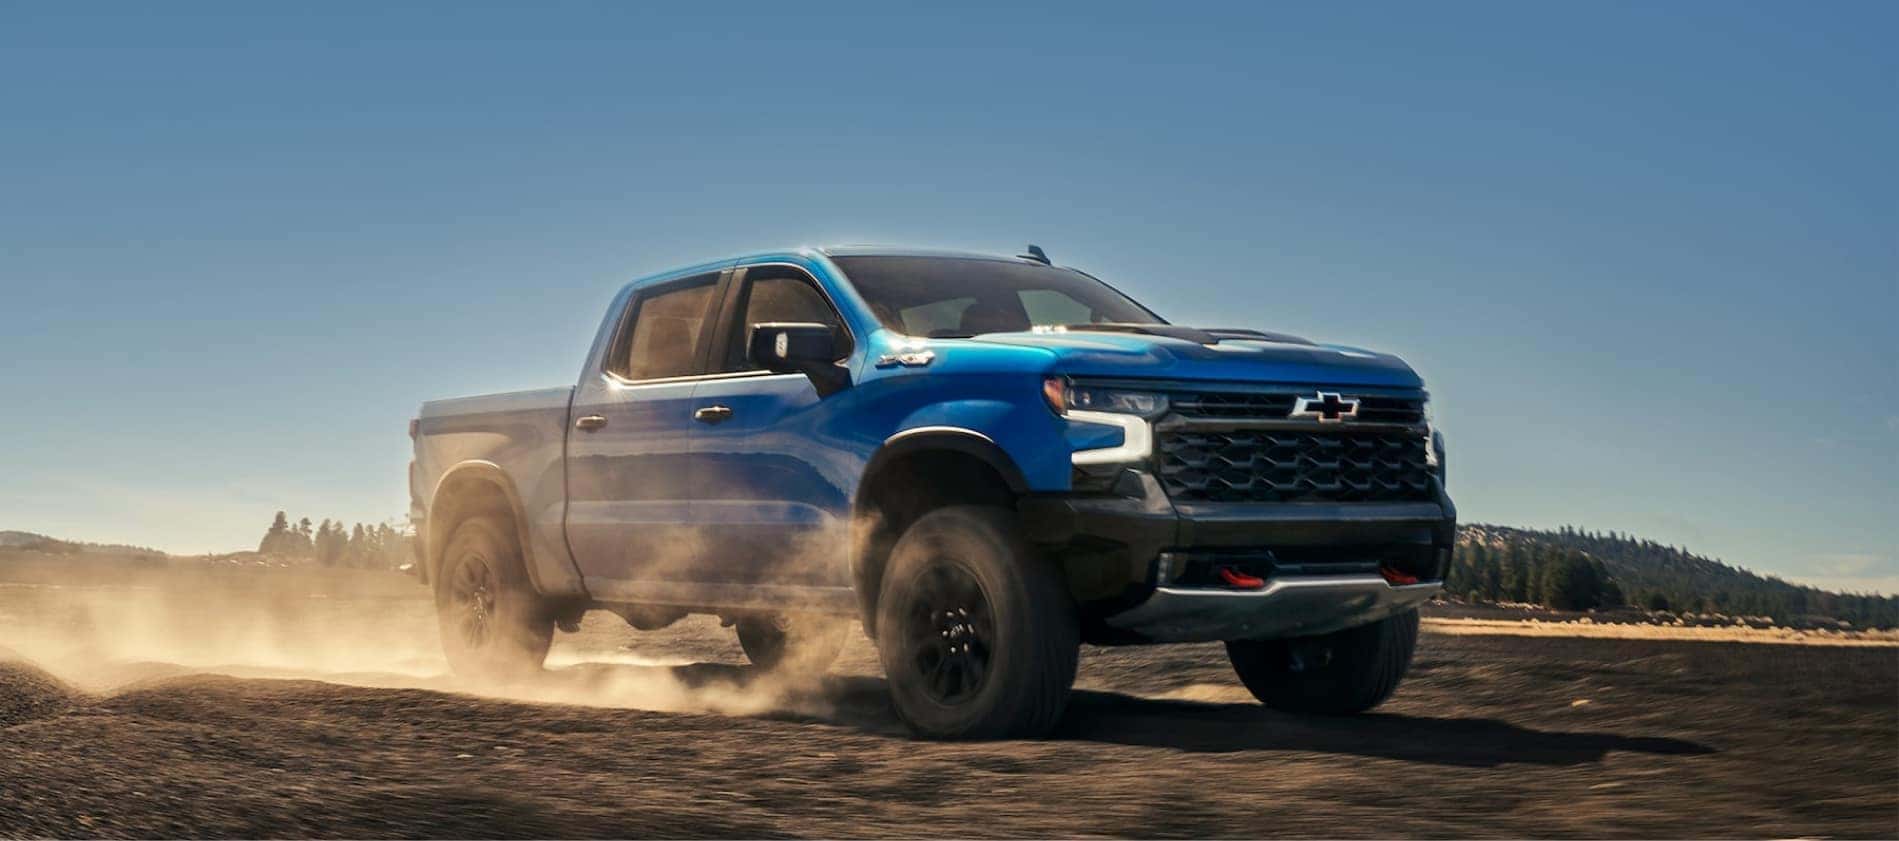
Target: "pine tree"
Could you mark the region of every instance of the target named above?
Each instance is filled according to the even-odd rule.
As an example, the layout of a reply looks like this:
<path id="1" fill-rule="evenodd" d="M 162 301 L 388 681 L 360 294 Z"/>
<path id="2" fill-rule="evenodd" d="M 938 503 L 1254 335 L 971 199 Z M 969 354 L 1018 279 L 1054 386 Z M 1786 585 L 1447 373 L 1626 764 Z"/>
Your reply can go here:
<path id="1" fill-rule="evenodd" d="M 343 537 L 340 525 L 325 518 L 317 528 L 315 540 L 315 559 L 318 564 L 325 566 L 334 566 L 339 562 L 342 551 Z"/>
<path id="2" fill-rule="evenodd" d="M 377 524 L 375 529 L 377 553 L 373 566 L 378 569 L 389 569 L 399 565 L 398 534 L 387 522 Z"/>
<path id="3" fill-rule="evenodd" d="M 1599 602 L 1599 587 L 1593 567 L 1580 553 L 1571 550 L 1553 558 L 1542 570 L 1542 587 L 1543 603 L 1561 610 L 1584 610 L 1596 608 Z"/>
<path id="4" fill-rule="evenodd" d="M 1519 547 L 1514 544 L 1506 544 L 1498 559 L 1499 577 L 1499 598 L 1504 601 L 1519 602 L 1525 601 L 1527 590 L 1524 580 Z"/>
<path id="5" fill-rule="evenodd" d="M 1494 594 L 1488 591 L 1486 584 L 1489 573 L 1488 550 L 1482 543 L 1474 543 L 1459 549 L 1456 553 L 1462 578 L 1462 593 L 1473 599 L 1494 599 Z"/>
<path id="6" fill-rule="evenodd" d="M 1605 576 L 1599 578 L 1601 586 L 1598 602 L 1600 608 L 1611 609 L 1625 606 L 1625 595 L 1616 581 Z"/>
<path id="7" fill-rule="evenodd" d="M 290 539 L 291 532 L 286 513 L 280 510 L 276 513 L 272 523 L 267 532 L 260 542 L 258 552 L 267 555 L 278 555 L 287 554 L 286 541 Z"/>
<path id="8" fill-rule="evenodd" d="M 299 520 L 294 532 L 294 542 L 291 554 L 299 558 L 310 558 L 314 552 L 313 525 L 310 519 L 306 517 Z"/>

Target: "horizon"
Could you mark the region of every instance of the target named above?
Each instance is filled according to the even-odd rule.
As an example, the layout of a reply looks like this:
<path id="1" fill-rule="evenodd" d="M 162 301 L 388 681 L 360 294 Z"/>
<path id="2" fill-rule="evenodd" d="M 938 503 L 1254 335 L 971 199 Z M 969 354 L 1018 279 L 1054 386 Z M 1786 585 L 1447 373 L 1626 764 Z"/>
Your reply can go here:
<path id="1" fill-rule="evenodd" d="M 777 244 L 875 241 L 1010 254 L 1032 241 L 1181 324 L 1276 330 L 1399 354 L 1424 376 L 1448 442 L 1449 487 L 1465 524 L 1619 532 L 1823 590 L 1899 594 L 1899 248 L 1899 110 L 1890 106 L 1899 6 L 1687 3 L 1661 8 L 1385 7 L 1376 16 L 1250 5 L 1183 14 L 1091 6 L 1087 16 L 1037 10 L 713 14 L 632 7 L 254 10 L 239 4 L 106 12 L 15 7 L 4 13 L 0 69 L 24 83 L 0 92 L 0 110 L 25 129 L 0 137 L 0 251 L 5 455 L 0 528 L 191 555 L 253 549 L 275 512 L 374 524 L 406 516 L 407 421 L 426 399 L 570 384 L 612 293 L 635 277 Z"/>
<path id="2" fill-rule="evenodd" d="M 1724 559 L 1699 553 L 1691 546 L 1669 544 L 1652 540 L 1641 535 L 1607 529 L 1599 530 L 1571 524 L 1549 527 L 1526 527 L 1508 524 L 1483 522 L 1458 522 L 1460 541 L 1464 530 L 1502 529 L 1539 534 L 1556 535 L 1567 529 L 1579 534 L 1643 544 L 1652 544 L 1686 555 L 1723 564 L 1742 573 L 1844 595 L 1887 597 L 1898 595 L 1890 592 L 1842 590 L 1785 578 L 1729 562 Z M 266 550 L 242 548 L 232 550 L 182 553 L 168 551 L 157 547 L 128 544 L 73 540 L 29 530 L 0 528 L 0 536 L 19 535 L 102 549 L 158 552 L 169 558 L 212 558 L 248 554 L 269 554 Z M 348 522 L 319 518 L 312 521 L 313 528 L 322 522 L 329 522 L 347 532 L 351 526 L 375 527 L 382 526 L 400 527 L 398 531 L 412 536 L 409 525 L 396 518 L 375 522 Z M 293 527 L 305 518 L 287 512 L 276 512 L 285 514 Z M 0 549 L 12 548 L 11 544 L 0 544 Z"/>

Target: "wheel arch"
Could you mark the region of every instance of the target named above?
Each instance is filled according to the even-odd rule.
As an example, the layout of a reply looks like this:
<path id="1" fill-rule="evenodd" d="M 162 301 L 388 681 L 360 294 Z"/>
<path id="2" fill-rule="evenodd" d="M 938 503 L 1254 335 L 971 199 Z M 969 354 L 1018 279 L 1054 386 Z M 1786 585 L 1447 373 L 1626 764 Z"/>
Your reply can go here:
<path id="1" fill-rule="evenodd" d="M 436 579 L 448 538 L 455 526 L 472 514 L 489 513 L 500 515 L 511 525 L 525 566 L 530 571 L 534 569 L 527 519 L 517 490 L 508 474 L 495 463 L 483 460 L 471 460 L 457 465 L 443 474 L 430 498 L 425 521 L 423 580 L 432 584 Z"/>
<path id="2" fill-rule="evenodd" d="M 902 431 L 886 439 L 867 462 L 852 505 L 851 576 L 866 631 L 874 636 L 876 607 L 889 554 L 906 526 L 927 511 L 954 504 L 988 504 L 1009 507 L 1030 490 L 1026 477 L 1013 458 L 990 437 L 973 429 L 948 426 L 924 426 Z"/>

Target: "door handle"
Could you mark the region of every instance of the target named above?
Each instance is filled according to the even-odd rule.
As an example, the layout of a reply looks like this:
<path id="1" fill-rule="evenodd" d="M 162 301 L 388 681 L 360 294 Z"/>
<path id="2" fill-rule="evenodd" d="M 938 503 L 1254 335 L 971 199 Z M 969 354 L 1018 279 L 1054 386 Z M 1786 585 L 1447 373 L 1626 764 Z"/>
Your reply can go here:
<path id="1" fill-rule="evenodd" d="M 732 408 L 720 405 L 714 405 L 696 410 L 693 416 L 695 420 L 710 424 L 716 424 L 724 421 L 733 416 Z"/>
<path id="2" fill-rule="evenodd" d="M 575 427 L 583 431 L 591 432 L 602 428 L 607 425 L 608 420 L 605 416 L 599 415 L 589 415 L 578 418 L 575 422 Z"/>

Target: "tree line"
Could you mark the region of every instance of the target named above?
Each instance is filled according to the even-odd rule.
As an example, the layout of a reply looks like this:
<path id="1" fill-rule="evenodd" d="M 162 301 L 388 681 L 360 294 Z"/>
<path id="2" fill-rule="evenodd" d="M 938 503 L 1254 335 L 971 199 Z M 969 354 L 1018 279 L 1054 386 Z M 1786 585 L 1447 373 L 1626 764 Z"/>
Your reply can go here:
<path id="1" fill-rule="evenodd" d="M 1446 579 L 1446 590 L 1452 594 L 1483 601 L 1529 603 L 1573 611 L 1617 608 L 1625 605 L 1625 593 L 1603 563 L 1581 551 L 1542 543 L 1510 541 L 1497 545 L 1481 540 L 1469 540 L 1461 542 L 1454 556 L 1453 566 Z"/>
<path id="2" fill-rule="evenodd" d="M 325 566 L 378 569 L 394 569 L 412 561 L 411 547 L 412 535 L 387 523 L 368 525 L 357 523 L 347 530 L 341 521 L 323 520 L 314 526 L 307 516 L 292 524 L 284 511 L 278 511 L 259 545 L 258 553 L 270 556 L 313 563 Z"/>
<path id="3" fill-rule="evenodd" d="M 1627 605 L 1648 610 L 1767 617 L 1784 626 L 1845 622 L 1857 627 L 1899 627 L 1899 596 L 1830 592 L 1761 575 L 1674 547 L 1613 532 L 1595 532 L 1567 526 L 1556 530 L 1535 530 L 1476 524 L 1460 528 L 1457 551 L 1445 587 L 1450 594 L 1478 600 L 1524 602 L 1571 610 L 1607 609 Z"/>

